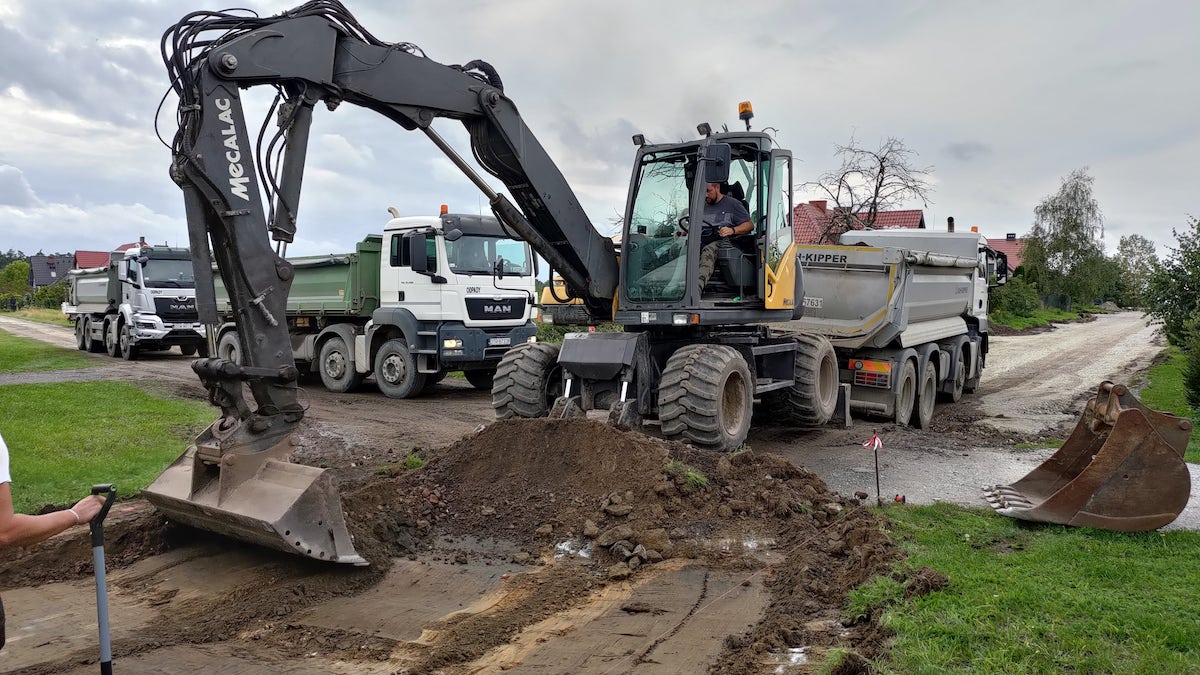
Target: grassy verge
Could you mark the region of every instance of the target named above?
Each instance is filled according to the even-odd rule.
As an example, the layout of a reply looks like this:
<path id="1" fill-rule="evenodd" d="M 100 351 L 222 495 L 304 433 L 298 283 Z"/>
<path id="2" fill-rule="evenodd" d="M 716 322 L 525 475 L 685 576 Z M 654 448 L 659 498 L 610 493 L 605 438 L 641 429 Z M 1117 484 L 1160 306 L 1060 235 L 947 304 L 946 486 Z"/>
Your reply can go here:
<path id="1" fill-rule="evenodd" d="M 908 568 L 932 567 L 947 576 L 950 584 L 943 590 L 904 601 L 901 583 L 891 578 L 875 580 L 852 593 L 850 612 L 857 615 L 884 605 L 883 623 L 897 632 L 889 663 L 879 664 L 885 673 L 1171 673 L 1200 672 L 1200 623 L 1195 618 L 1195 608 L 1200 601 L 1200 533 L 1184 531 L 1127 534 L 1093 529 L 1033 525 L 984 511 L 940 504 L 931 506 L 888 508 L 893 538 L 909 552 Z"/>
<path id="2" fill-rule="evenodd" d="M 989 314 L 989 321 L 1016 330 L 1020 330 L 1049 325 L 1053 322 L 1077 319 L 1081 316 L 1079 312 L 1067 311 L 1056 309 L 1041 309 L 1034 312 L 1033 316 L 1018 316 L 1001 311 L 994 311 Z"/>
<path id="3" fill-rule="evenodd" d="M 26 308 L 11 312 L 5 312 L 5 314 L 16 317 L 39 322 L 67 326 L 71 325 L 66 316 L 62 311 L 57 309 L 35 308 Z"/>
<path id="4" fill-rule="evenodd" d="M 130 496 L 146 486 L 187 447 L 185 442 L 214 420 L 214 410 L 201 402 L 158 399 L 130 384 L 103 381 L 50 384 L 28 384 L 0 386 L 0 408 L 4 413 L 0 430 L 9 448 L 15 510 L 32 514 L 48 504 L 69 504 L 85 495 L 93 483 L 115 482 L 121 495 Z M 0 354 L 7 350 L 0 344 Z"/>
<path id="5" fill-rule="evenodd" d="M 81 352 L 61 348 L 36 341 L 17 337 L 0 329 L 0 372 L 21 372 L 72 369 L 98 366 L 102 364 L 100 360 L 91 358 Z"/>
<path id="6" fill-rule="evenodd" d="M 1175 346 L 1167 349 L 1167 357 L 1165 361 L 1150 368 L 1146 375 L 1147 385 L 1137 394 L 1141 401 L 1150 408 L 1195 420 L 1197 416 L 1187 403 L 1183 374 L 1186 358 L 1183 352 Z M 1200 463 L 1200 435 L 1194 430 L 1184 459 L 1189 462 Z"/>

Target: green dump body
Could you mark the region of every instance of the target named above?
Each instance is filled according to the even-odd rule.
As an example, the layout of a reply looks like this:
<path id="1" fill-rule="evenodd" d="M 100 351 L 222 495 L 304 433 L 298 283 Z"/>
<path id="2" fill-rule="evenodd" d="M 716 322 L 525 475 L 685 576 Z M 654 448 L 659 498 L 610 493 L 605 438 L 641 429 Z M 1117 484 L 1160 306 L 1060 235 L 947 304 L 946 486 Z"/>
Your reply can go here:
<path id="1" fill-rule="evenodd" d="M 369 318 L 380 305 L 380 280 L 382 237 L 378 235 L 370 235 L 358 243 L 353 253 L 298 257 L 289 259 L 294 268 L 294 277 L 287 303 L 287 311 L 290 316 L 359 316 Z M 233 314 L 221 279 L 217 276 L 214 281 L 219 312 L 228 317 Z"/>

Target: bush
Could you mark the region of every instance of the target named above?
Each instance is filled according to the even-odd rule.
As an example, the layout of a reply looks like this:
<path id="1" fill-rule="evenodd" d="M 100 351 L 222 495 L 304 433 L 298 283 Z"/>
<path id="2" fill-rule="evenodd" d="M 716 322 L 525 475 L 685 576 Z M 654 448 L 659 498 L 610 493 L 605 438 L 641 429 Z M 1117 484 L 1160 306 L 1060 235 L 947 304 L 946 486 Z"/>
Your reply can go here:
<path id="1" fill-rule="evenodd" d="M 66 301 L 68 294 L 67 282 L 64 279 L 54 284 L 37 289 L 33 297 L 33 306 L 51 309 L 59 309 L 62 303 Z"/>
<path id="2" fill-rule="evenodd" d="M 1183 376 L 1187 403 L 1191 408 L 1194 415 L 1200 413 L 1200 313 L 1193 315 L 1193 319 L 1187 323 L 1187 337 L 1184 347 L 1186 354 Z"/>
<path id="3" fill-rule="evenodd" d="M 1014 316 L 1024 317 L 1031 316 L 1041 307 L 1036 287 L 1020 276 L 1012 276 L 1005 285 L 994 290 L 991 295 L 990 302 L 990 310 L 1004 313 Z"/>

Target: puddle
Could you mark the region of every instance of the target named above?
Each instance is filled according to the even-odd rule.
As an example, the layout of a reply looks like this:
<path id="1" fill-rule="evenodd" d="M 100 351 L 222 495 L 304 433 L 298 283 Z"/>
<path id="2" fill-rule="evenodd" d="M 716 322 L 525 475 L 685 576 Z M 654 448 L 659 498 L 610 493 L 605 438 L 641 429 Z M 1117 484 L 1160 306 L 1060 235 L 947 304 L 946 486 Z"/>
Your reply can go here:
<path id="1" fill-rule="evenodd" d="M 568 540 L 556 544 L 555 548 L 554 559 L 559 559 L 571 557 L 578 557 L 588 559 L 592 558 L 592 547 L 590 542 L 585 542 L 581 540 Z"/>
<path id="2" fill-rule="evenodd" d="M 808 647 L 797 647 L 778 652 L 769 652 L 764 660 L 764 665 L 774 666 L 773 674 L 778 675 L 786 675 L 793 672 L 800 666 L 809 664 Z"/>

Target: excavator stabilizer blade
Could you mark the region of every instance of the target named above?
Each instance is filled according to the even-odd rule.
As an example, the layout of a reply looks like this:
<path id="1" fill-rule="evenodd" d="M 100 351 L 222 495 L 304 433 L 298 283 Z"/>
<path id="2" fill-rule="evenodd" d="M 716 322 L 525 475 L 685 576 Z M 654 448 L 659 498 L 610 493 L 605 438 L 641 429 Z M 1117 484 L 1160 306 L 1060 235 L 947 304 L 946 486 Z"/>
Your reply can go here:
<path id="1" fill-rule="evenodd" d="M 1190 473 L 1183 459 L 1192 428 L 1191 421 L 1149 409 L 1128 391 L 1127 387 L 1103 381 L 1069 438 L 1056 453 L 1012 485 L 984 486 L 985 499 L 998 513 L 1023 520 L 1132 532 L 1154 530 L 1173 522 L 1186 506 L 1190 492 Z"/>
<path id="2" fill-rule="evenodd" d="M 331 477 L 325 470 L 273 458 L 270 451 L 245 455 L 227 455 L 217 464 L 201 461 L 196 446 L 192 446 L 143 491 L 145 498 L 173 521 L 252 543 L 322 560 L 362 566 L 369 564 L 355 550 L 343 516 L 340 497 Z"/>

